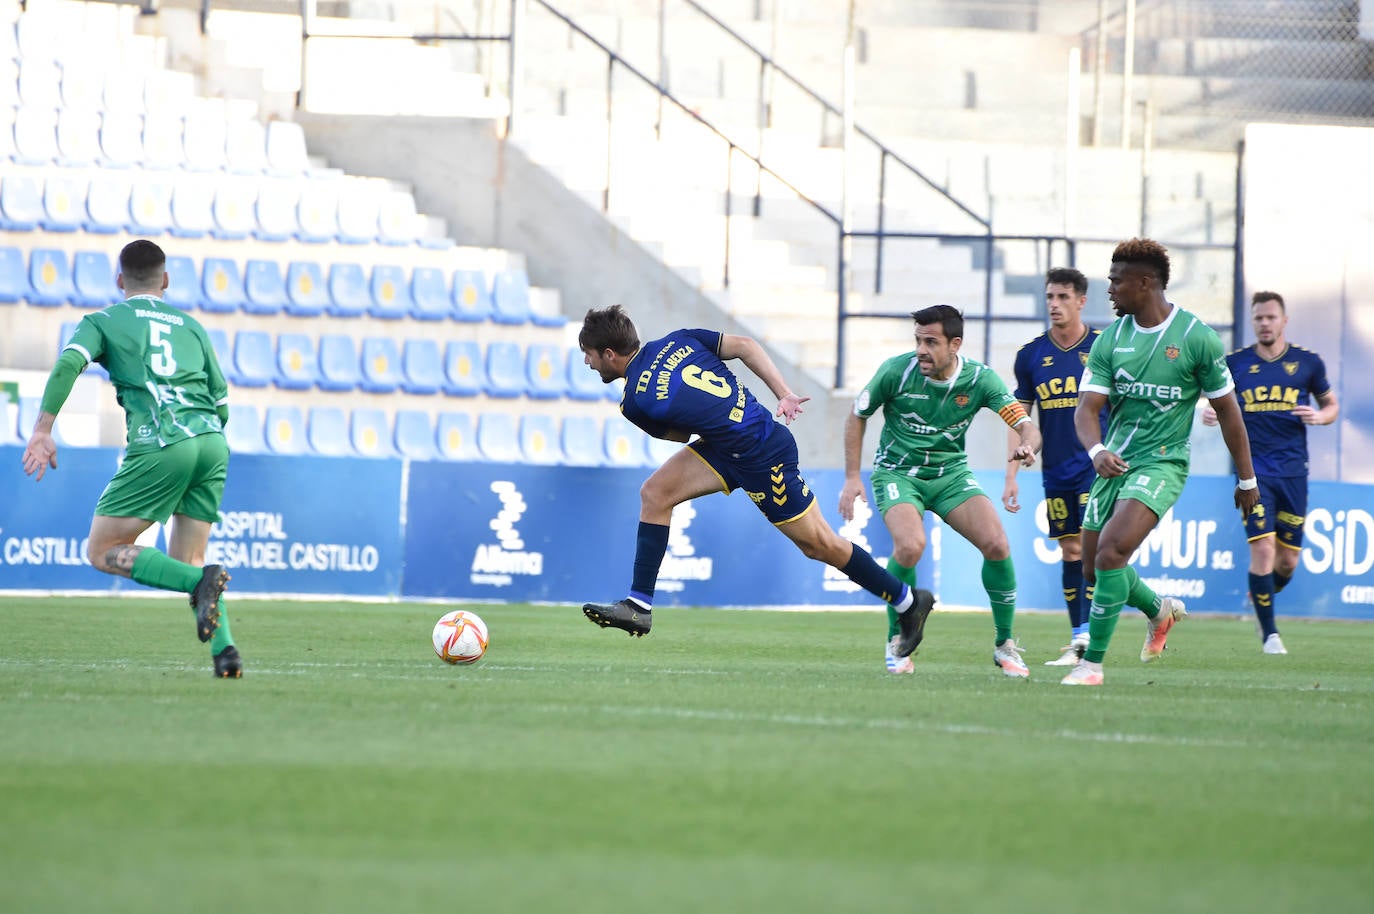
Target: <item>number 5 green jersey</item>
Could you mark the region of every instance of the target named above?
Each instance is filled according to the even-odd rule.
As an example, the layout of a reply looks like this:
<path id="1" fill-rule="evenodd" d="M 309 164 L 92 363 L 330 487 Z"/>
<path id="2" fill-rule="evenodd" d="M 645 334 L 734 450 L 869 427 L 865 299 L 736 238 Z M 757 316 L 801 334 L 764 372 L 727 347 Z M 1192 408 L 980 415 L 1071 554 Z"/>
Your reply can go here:
<path id="1" fill-rule="evenodd" d="M 216 409 L 227 403 L 227 385 L 205 330 L 194 318 L 156 298 L 139 296 L 85 316 L 64 348 L 105 366 L 116 389 L 117 399 L 126 414 L 128 454 L 145 453 L 197 435 L 222 432 L 222 424 Z"/>
<path id="2" fill-rule="evenodd" d="M 1091 348 L 1079 392 L 1092 391 L 1108 396 L 1109 424 L 1103 446 L 1129 463 L 1166 461 L 1181 463 L 1186 471 L 1190 452 L 1189 440 L 1198 396 L 1212 398 L 1224 395 L 1234 387 L 1218 334 L 1193 314 L 1175 305 L 1163 324 L 1141 329 L 1132 316 L 1121 317 L 1105 330 Z"/>
<path id="3" fill-rule="evenodd" d="M 1004 381 L 984 363 L 959 356 L 953 378 L 939 382 L 921 374 L 915 351 L 886 359 L 856 400 L 854 414 L 867 420 L 881 407 L 885 420 L 872 468 L 894 470 L 919 479 L 934 480 L 952 472 L 967 470 L 966 436 L 969 427 L 980 409 L 987 408 L 998 413 L 1010 427 L 1028 420 L 1024 409 L 1011 393 Z"/>

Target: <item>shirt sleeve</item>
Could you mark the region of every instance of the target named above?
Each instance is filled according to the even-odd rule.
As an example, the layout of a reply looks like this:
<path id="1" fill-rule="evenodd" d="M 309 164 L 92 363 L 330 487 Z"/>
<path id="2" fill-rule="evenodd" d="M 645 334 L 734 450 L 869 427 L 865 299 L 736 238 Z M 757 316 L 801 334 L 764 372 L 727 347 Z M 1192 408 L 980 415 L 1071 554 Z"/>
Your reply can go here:
<path id="1" fill-rule="evenodd" d="M 1210 399 L 1225 395 L 1234 389 L 1235 384 L 1228 366 L 1220 337 L 1208 327 L 1206 332 L 1198 335 L 1197 376 L 1204 396 Z"/>
<path id="2" fill-rule="evenodd" d="M 63 350 L 49 375 L 41 401 L 41 410 L 54 416 L 58 414 L 70 394 L 75 381 L 89 362 L 81 352 L 69 346 Z"/>
<path id="3" fill-rule="evenodd" d="M 1309 392 L 1315 397 L 1323 396 L 1331 391 L 1331 385 L 1328 378 L 1325 364 L 1321 356 L 1315 353 L 1311 353 L 1313 368 L 1309 385 Z"/>
<path id="4" fill-rule="evenodd" d="M 1014 396 L 1020 402 L 1028 405 L 1034 402 L 1034 391 L 1030 374 L 1029 360 L 1029 343 L 1019 349 L 1015 358 L 1013 369 L 1015 384 Z"/>

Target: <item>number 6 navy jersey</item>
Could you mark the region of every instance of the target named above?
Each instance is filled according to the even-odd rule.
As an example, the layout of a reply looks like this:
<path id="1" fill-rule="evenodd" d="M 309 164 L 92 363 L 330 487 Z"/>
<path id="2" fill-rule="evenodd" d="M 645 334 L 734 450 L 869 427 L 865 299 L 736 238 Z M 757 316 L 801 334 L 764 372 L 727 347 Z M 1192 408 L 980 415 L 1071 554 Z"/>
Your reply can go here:
<path id="1" fill-rule="evenodd" d="M 766 439 L 776 423 L 771 413 L 763 407 L 718 356 L 724 334 L 702 329 L 679 329 L 662 338 L 645 343 L 627 365 L 621 411 L 627 419 L 653 437 L 665 438 L 671 430 L 697 435 L 736 458 L 750 452 Z"/>

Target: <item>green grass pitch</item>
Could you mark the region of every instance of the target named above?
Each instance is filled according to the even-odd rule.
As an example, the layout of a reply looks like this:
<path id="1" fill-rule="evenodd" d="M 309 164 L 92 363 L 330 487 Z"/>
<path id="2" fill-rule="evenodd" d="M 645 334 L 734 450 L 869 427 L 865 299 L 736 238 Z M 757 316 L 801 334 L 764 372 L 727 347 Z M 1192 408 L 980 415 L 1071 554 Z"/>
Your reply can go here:
<path id="1" fill-rule="evenodd" d="M 493 636 L 486 659 L 472 667 L 449 667 L 433 656 L 428 635 L 445 605 L 230 602 L 247 675 L 239 682 L 214 681 L 185 604 L 163 599 L 9 598 L 0 599 L 0 909 L 9 912 L 895 912 L 1369 912 L 1374 860 L 1374 624 L 1287 622 L 1288 657 L 1264 657 L 1248 619 L 1191 617 L 1176 630 L 1160 663 L 1138 662 L 1144 619 L 1124 614 L 1100 690 L 1060 687 L 1061 669 L 1044 667 L 1066 638 L 1062 615 L 1022 614 L 1016 623 L 1033 673 L 1030 682 L 1005 681 L 991 663 L 991 616 L 936 612 L 912 676 L 890 677 L 879 663 L 884 621 L 878 613 L 796 613 L 660 609 L 653 634 L 641 641 L 590 626 L 576 607 L 477 605 Z"/>

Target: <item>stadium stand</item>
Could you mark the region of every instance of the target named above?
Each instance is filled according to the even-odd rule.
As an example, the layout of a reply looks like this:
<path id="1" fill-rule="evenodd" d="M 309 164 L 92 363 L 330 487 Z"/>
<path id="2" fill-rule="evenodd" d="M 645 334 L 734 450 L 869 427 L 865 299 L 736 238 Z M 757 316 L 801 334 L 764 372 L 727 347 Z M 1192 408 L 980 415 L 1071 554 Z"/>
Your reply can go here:
<path id="1" fill-rule="evenodd" d="M 464 322 L 485 322 L 491 318 L 492 312 L 491 296 L 486 278 L 479 270 L 455 270 L 452 280 L 452 297 L 455 319 Z"/>
<path id="2" fill-rule="evenodd" d="M 0 179 L 0 229 L 10 232 L 27 232 L 36 229 L 43 216 L 42 194 L 37 182 L 30 176 L 23 174 L 9 174 Z"/>
<path id="3" fill-rule="evenodd" d="M 309 452 L 309 447 L 304 420 L 300 408 L 293 406 L 271 406 L 266 409 L 264 428 L 264 437 L 268 448 L 272 453 L 287 455 L 301 455 Z"/>
<path id="4" fill-rule="evenodd" d="M 320 378 L 317 358 L 312 337 L 302 333 L 282 333 L 277 338 L 276 370 L 273 377 L 273 383 L 279 388 L 290 390 L 307 390 L 316 386 Z"/>
<path id="5" fill-rule="evenodd" d="M 56 306 L 68 304 L 75 295 L 70 264 L 65 251 L 51 248 L 34 248 L 30 253 L 29 280 L 32 290 L 29 300 L 33 305 Z"/>
<path id="6" fill-rule="evenodd" d="M 202 264 L 202 279 L 201 286 L 202 294 L 201 307 L 207 312 L 232 313 L 244 307 L 245 297 L 243 280 L 237 261 L 231 258 L 214 256 L 205 258 Z"/>
<path id="7" fill-rule="evenodd" d="M 401 359 L 396 342 L 393 338 L 378 336 L 363 336 L 361 344 L 360 369 L 361 376 L 359 385 L 362 390 L 374 393 L 388 393 L 397 389 L 401 383 Z"/>
<path id="8" fill-rule="evenodd" d="M 331 333 L 320 336 L 319 353 L 319 378 L 316 385 L 323 391 L 350 391 L 358 388 L 361 382 L 361 376 L 357 351 L 353 337 L 342 333 Z"/>
<path id="9" fill-rule="evenodd" d="M 73 304 L 91 308 L 102 308 L 112 303 L 119 293 L 115 281 L 115 271 L 108 256 L 101 251 L 79 251 L 74 255 L 73 266 L 73 281 L 74 289 L 72 299 Z"/>
<path id="10" fill-rule="evenodd" d="M 431 338 L 407 339 L 403 344 L 401 357 L 402 365 L 401 387 L 406 393 L 427 395 L 439 392 L 443 387 L 445 382 L 443 361 L 436 341 Z"/>
<path id="11" fill-rule="evenodd" d="M 78 178 L 63 174 L 49 176 L 45 179 L 42 198 L 43 212 L 40 224 L 45 231 L 59 233 L 77 231 L 86 219 L 85 204 L 87 193 L 86 184 Z"/>
<path id="12" fill-rule="evenodd" d="M 340 407 L 310 407 L 307 422 L 307 437 L 311 451 L 322 456 L 353 456 L 354 453 L 348 432 L 348 417 Z"/>
<path id="13" fill-rule="evenodd" d="M 265 387 L 273 383 L 276 376 L 276 357 L 270 335 L 264 331 L 240 330 L 235 334 L 233 348 L 233 363 L 237 378 L 237 384 L 244 387 Z"/>
<path id="14" fill-rule="evenodd" d="M 483 391 L 489 396 L 500 398 L 509 398 L 520 397 L 526 393 L 528 385 L 524 356 L 518 343 L 508 340 L 495 340 L 486 346 L 486 384 Z"/>
<path id="15" fill-rule="evenodd" d="M 353 408 L 350 417 L 350 440 L 354 449 L 358 455 L 366 457 L 382 458 L 395 456 L 387 416 L 384 410 L 375 408 Z"/>
<path id="16" fill-rule="evenodd" d="M 434 460 L 438 455 L 436 444 L 434 421 L 426 411 L 417 409 L 402 409 L 397 411 L 395 418 L 394 440 L 396 451 L 403 457 L 418 460 Z"/>
<path id="17" fill-rule="evenodd" d="M 17 247 L 9 246 L 0 246 L 0 303 L 9 304 L 27 300 L 32 293 L 27 278 L 27 272 L 23 251 Z"/>
<path id="18" fill-rule="evenodd" d="M 564 457 L 561 447 L 558 424 L 552 415 L 541 413 L 527 413 L 521 417 L 518 429 L 521 454 L 525 463 L 549 465 L 564 463 Z"/>
<path id="19" fill-rule="evenodd" d="M 444 372 L 443 392 L 451 396 L 472 397 L 481 394 L 487 385 L 485 368 L 480 346 L 474 341 L 469 339 L 450 340 L 445 346 L 443 366 Z"/>
<path id="20" fill-rule="evenodd" d="M 500 413 L 483 413 L 477 418 L 476 437 L 477 447 L 483 459 L 490 462 L 505 463 L 521 463 L 522 452 L 516 419 L 509 413 Z"/>
<path id="21" fill-rule="evenodd" d="M 599 466 L 605 463 L 604 451 L 602 447 L 602 433 L 601 424 L 595 418 L 588 416 L 569 415 L 563 419 L 560 430 L 560 444 L 566 464 L 576 466 Z"/>
<path id="22" fill-rule="evenodd" d="M 287 298 L 284 307 L 285 312 L 290 315 L 300 317 L 313 317 L 324 313 L 330 303 L 329 293 L 320 264 L 313 261 L 292 261 L 288 266 L 286 280 Z"/>
<path id="23" fill-rule="evenodd" d="M 288 298 L 285 282 L 280 266 L 276 260 L 255 259 L 246 261 L 244 276 L 244 300 L 242 308 L 244 312 L 251 314 L 270 315 L 279 313 L 286 307 Z"/>
<path id="24" fill-rule="evenodd" d="M 567 369 L 564 348 L 550 343 L 533 343 L 526 349 L 526 393 L 530 398 L 543 400 L 561 398 L 567 393 L 566 376 Z"/>
<path id="25" fill-rule="evenodd" d="M 229 416 L 225 429 L 226 438 L 232 453 L 243 454 L 257 454 L 266 453 L 268 449 L 264 436 L 261 416 L 256 406 L 230 403 Z"/>
<path id="26" fill-rule="evenodd" d="M 436 442 L 438 455 L 446 460 L 461 461 L 473 461 L 481 458 L 476 445 L 475 425 L 472 416 L 466 412 L 444 411 L 438 414 L 436 421 Z"/>
<path id="27" fill-rule="evenodd" d="M 365 314 L 372 305 L 372 296 L 361 264 L 354 262 L 339 262 L 331 265 L 328 276 L 328 287 L 331 303 L 328 308 L 328 313 L 334 317 L 356 317 Z"/>

